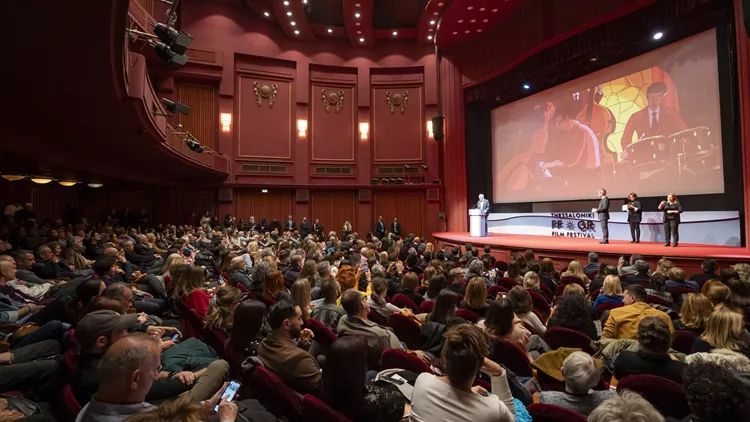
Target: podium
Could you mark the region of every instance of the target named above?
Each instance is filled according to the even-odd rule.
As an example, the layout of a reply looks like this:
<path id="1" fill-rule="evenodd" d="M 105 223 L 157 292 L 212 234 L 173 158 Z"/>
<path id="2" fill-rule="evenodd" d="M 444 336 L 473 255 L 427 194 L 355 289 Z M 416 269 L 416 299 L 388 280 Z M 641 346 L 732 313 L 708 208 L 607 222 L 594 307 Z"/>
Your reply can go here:
<path id="1" fill-rule="evenodd" d="M 469 209 L 468 214 L 469 214 L 470 232 L 470 237 L 483 237 L 487 236 L 487 213 L 482 211 L 481 209 L 477 209 Z"/>

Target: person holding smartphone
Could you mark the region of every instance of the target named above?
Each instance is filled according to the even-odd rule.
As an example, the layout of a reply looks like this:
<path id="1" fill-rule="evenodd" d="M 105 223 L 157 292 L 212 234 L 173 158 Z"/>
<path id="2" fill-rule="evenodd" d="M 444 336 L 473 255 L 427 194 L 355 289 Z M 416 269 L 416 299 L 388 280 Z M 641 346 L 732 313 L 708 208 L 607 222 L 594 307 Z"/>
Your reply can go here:
<path id="1" fill-rule="evenodd" d="M 634 192 L 628 196 L 627 210 L 628 214 L 628 222 L 630 226 L 631 236 L 632 238 L 631 243 L 640 243 L 640 224 L 642 220 L 642 213 L 641 204 L 636 193 Z"/>
<path id="2" fill-rule="evenodd" d="M 664 211 L 665 248 L 670 246 L 678 247 L 679 237 L 680 214 L 683 212 L 683 208 L 679 201 L 678 197 L 674 193 L 670 193 L 668 196 L 666 201 L 662 201 L 657 209 Z M 673 239 L 673 243 L 671 242 L 671 238 Z"/>

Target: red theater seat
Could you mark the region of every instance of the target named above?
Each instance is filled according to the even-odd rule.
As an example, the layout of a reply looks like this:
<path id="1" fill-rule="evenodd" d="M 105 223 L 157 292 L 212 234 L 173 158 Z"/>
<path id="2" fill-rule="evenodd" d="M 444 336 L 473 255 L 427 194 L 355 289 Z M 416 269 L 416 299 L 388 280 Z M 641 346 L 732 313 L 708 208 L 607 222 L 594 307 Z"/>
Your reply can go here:
<path id="1" fill-rule="evenodd" d="M 587 418 L 579 413 L 573 411 L 562 407 L 547 404 L 537 403 L 533 403 L 527 407 L 527 409 L 534 422 L 586 422 Z"/>
<path id="2" fill-rule="evenodd" d="M 305 395 L 302 400 L 304 415 L 303 422 L 353 422 L 337 411 L 329 406 L 324 402 L 317 398 L 311 395 Z"/>
<path id="3" fill-rule="evenodd" d="M 690 407 L 686 400 L 684 391 L 681 385 L 671 380 L 656 376 L 643 374 L 639 375 L 629 375 L 620 380 L 617 385 L 617 390 L 630 390 L 638 393 L 657 408 L 664 416 L 671 417 L 681 420 L 690 414 Z"/>

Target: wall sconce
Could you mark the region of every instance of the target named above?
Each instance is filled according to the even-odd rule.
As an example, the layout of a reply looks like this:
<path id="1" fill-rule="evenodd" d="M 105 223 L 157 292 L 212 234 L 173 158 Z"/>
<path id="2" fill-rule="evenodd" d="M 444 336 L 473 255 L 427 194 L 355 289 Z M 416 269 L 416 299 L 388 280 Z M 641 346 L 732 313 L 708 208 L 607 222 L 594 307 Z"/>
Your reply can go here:
<path id="1" fill-rule="evenodd" d="M 73 186 L 78 183 L 75 181 L 58 181 L 59 184 L 65 187 L 69 187 Z"/>
<path id="2" fill-rule="evenodd" d="M 298 133 L 299 137 L 305 137 L 308 126 L 308 121 L 303 119 L 299 119 L 297 122 Z"/>
<path id="3" fill-rule="evenodd" d="M 49 178 L 32 178 L 31 181 L 38 184 L 46 184 L 51 182 L 53 180 Z"/>
<path id="4" fill-rule="evenodd" d="M 3 174 L 1 177 L 9 181 L 17 181 L 21 180 L 25 178 L 25 176 L 21 175 L 7 174 Z"/>
<path id="5" fill-rule="evenodd" d="M 430 138 L 434 138 L 432 120 L 428 120 L 427 123 L 427 127 L 428 137 Z"/>
<path id="6" fill-rule="evenodd" d="M 99 188 L 103 186 L 103 184 L 101 183 L 89 183 L 88 186 L 92 188 Z"/>
<path id="7" fill-rule="evenodd" d="M 361 140 L 366 140 L 368 137 L 369 127 L 369 123 L 365 122 L 361 122 L 359 125 L 359 129 L 361 137 Z"/>
<path id="8" fill-rule="evenodd" d="M 231 132 L 232 113 L 221 113 L 220 116 L 221 131 L 224 132 Z"/>

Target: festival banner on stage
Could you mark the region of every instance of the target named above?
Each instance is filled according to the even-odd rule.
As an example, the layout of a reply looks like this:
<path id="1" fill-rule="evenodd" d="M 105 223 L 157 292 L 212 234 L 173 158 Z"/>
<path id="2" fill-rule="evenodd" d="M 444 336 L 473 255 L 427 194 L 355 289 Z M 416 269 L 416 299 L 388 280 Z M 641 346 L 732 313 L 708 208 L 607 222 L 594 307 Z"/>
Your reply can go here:
<path id="1" fill-rule="evenodd" d="M 504 234 L 515 234 L 597 239 L 601 238 L 601 224 L 596 213 L 586 212 L 554 212 L 552 213 L 491 213 L 488 217 L 489 233 Z M 739 211 L 701 212 L 685 212 L 681 214 L 680 243 L 732 246 L 740 247 L 740 226 Z M 664 242 L 663 212 L 644 212 L 641 225 L 641 242 Z M 611 240 L 631 240 L 630 231 L 626 212 L 610 212 L 609 229 Z"/>

